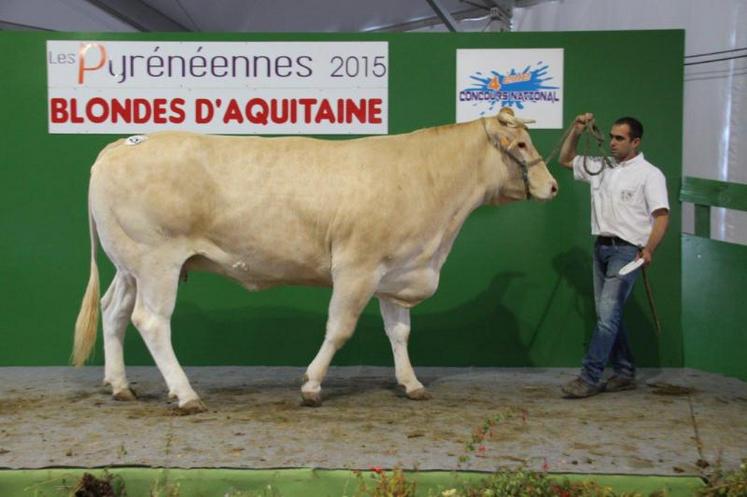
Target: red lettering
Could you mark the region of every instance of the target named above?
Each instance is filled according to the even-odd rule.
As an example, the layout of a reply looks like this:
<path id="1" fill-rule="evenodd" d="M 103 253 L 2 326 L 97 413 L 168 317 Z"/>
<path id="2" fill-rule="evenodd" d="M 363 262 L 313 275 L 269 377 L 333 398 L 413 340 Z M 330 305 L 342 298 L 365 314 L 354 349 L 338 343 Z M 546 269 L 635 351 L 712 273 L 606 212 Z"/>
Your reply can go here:
<path id="1" fill-rule="evenodd" d="M 79 124 L 84 123 L 84 119 L 78 115 L 77 108 L 77 99 L 73 97 L 70 101 L 70 122 Z"/>
<path id="2" fill-rule="evenodd" d="M 184 122 L 186 116 L 183 107 L 185 103 L 185 100 L 181 98 L 176 98 L 170 101 L 170 110 L 172 111 L 172 115 L 169 118 L 169 122 L 178 124 Z"/>
<path id="3" fill-rule="evenodd" d="M 270 119 L 273 123 L 282 124 L 288 122 L 289 108 L 289 101 L 286 99 L 282 99 L 278 101 L 278 99 L 271 99 L 271 114 Z"/>
<path id="4" fill-rule="evenodd" d="M 150 102 L 146 99 L 141 98 L 137 98 L 133 100 L 133 122 L 137 124 L 142 124 L 146 123 L 150 120 L 151 114 L 151 107 Z"/>
<path id="5" fill-rule="evenodd" d="M 304 123 L 311 123 L 311 115 L 312 105 L 316 103 L 318 99 L 310 98 L 302 98 L 297 101 L 304 107 Z"/>
<path id="6" fill-rule="evenodd" d="M 69 115 L 67 109 L 67 100 L 63 98 L 52 98 L 50 101 L 50 121 L 53 123 L 63 123 L 68 121 Z"/>
<path id="7" fill-rule="evenodd" d="M 213 119 L 214 113 L 214 108 L 211 101 L 207 99 L 201 98 L 195 99 L 195 122 L 198 124 L 204 124 L 208 123 Z"/>
<path id="8" fill-rule="evenodd" d="M 223 122 L 227 124 L 230 121 L 234 120 L 239 124 L 243 123 L 243 117 L 240 108 L 235 99 L 231 99 L 229 102 L 228 107 L 223 117 Z"/>
<path id="9" fill-rule="evenodd" d="M 78 102 L 76 98 L 68 99 L 56 97 L 49 100 L 50 122 L 55 124 L 68 123 L 81 123 L 88 122 L 98 124 L 107 122 L 116 123 L 120 122 L 141 124 L 151 122 L 158 124 L 175 123 L 184 123 L 186 116 L 184 108 L 185 100 L 181 98 L 171 100 L 164 98 L 159 98 L 152 100 L 143 98 L 129 99 L 118 99 L 114 98 L 110 100 L 100 97 L 94 97 L 86 102 L 83 116 L 78 114 Z M 198 111 L 198 122 L 208 122 L 213 114 L 212 107 L 205 107 L 205 111 Z"/>
<path id="10" fill-rule="evenodd" d="M 153 101 L 153 122 L 157 124 L 164 124 L 168 122 L 165 115 L 167 111 L 166 105 L 168 101 L 164 98 L 158 98 Z"/>
<path id="11" fill-rule="evenodd" d="M 107 120 L 109 116 L 109 106 L 106 100 L 99 97 L 95 97 L 87 101 L 85 113 L 88 120 L 93 123 L 101 123 Z M 98 106 L 98 112 L 96 111 Z"/>
<path id="12" fill-rule="evenodd" d="M 247 118 L 251 123 L 266 125 L 268 124 L 269 108 L 267 101 L 263 99 L 255 98 L 249 100 L 245 108 Z M 252 110 L 257 108 L 259 110 Z"/>
<path id="13" fill-rule="evenodd" d="M 337 118 L 338 122 L 342 123 L 345 119 L 345 100 L 343 99 L 337 99 Z"/>
<path id="14" fill-rule="evenodd" d="M 352 122 L 352 117 L 355 116 L 358 120 L 361 124 L 366 122 L 366 99 L 361 99 L 358 107 L 353 99 L 346 99 L 346 103 L 347 111 L 345 117 L 345 122 L 349 124 Z"/>
<path id="15" fill-rule="evenodd" d="M 315 120 L 316 124 L 321 123 L 322 120 L 326 120 L 332 123 L 335 123 L 335 117 L 331 105 L 327 99 L 321 100 L 319 109 L 317 112 Z"/>
<path id="16" fill-rule="evenodd" d="M 94 71 L 103 67 L 107 59 L 107 55 L 105 46 L 97 43 L 86 43 L 80 45 L 78 56 L 78 84 L 84 84 L 84 73 L 87 71 Z M 93 47 L 99 48 L 99 60 L 96 65 L 89 67 L 85 66 L 85 59 L 87 51 Z"/>
<path id="17" fill-rule="evenodd" d="M 126 123 L 130 123 L 132 114 L 131 109 L 131 99 L 125 99 L 124 104 L 117 99 L 113 99 L 111 103 L 111 119 L 113 123 L 117 123 L 120 119 Z"/>
<path id="18" fill-rule="evenodd" d="M 373 98 L 368 101 L 368 109 L 369 123 L 374 124 L 380 124 L 382 121 L 381 115 L 382 109 L 381 110 L 382 99 L 378 98 Z"/>

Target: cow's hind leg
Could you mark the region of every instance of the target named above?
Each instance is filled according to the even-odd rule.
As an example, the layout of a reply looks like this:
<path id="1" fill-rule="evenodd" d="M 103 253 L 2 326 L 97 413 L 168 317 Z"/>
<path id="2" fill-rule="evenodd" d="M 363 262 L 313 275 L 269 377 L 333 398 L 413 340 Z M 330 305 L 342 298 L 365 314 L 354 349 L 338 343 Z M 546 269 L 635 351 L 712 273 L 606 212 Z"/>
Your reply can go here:
<path id="1" fill-rule="evenodd" d="M 354 274 L 334 277 L 333 291 L 329 306 L 328 316 L 324 341 L 316 356 L 306 370 L 305 382 L 302 388 L 303 404 L 309 406 L 321 406 L 321 385 L 334 355 L 353 334 L 359 315 L 372 296 L 377 283 L 359 275 L 373 273 L 361 269 Z"/>
<path id="2" fill-rule="evenodd" d="M 416 376 L 411 364 L 408 352 L 408 340 L 410 332 L 410 310 L 379 297 L 381 315 L 384 322 L 386 333 L 391 343 L 394 358 L 396 379 L 405 389 L 408 398 L 416 400 L 423 400 L 429 398 L 428 392 Z"/>
<path id="3" fill-rule="evenodd" d="M 171 316 L 174 308 L 181 265 L 169 260 L 158 261 L 153 258 L 146 268 L 139 268 L 137 277 L 137 295 L 132 320 L 140 332 L 145 343 L 165 380 L 171 398 L 178 398 L 178 408 L 185 413 L 201 412 L 207 409 L 192 388 L 186 375 L 178 362 L 172 346 L 171 337 Z"/>
<path id="4" fill-rule="evenodd" d="M 103 320 L 103 327 L 105 362 L 104 384 L 111 385 L 113 397 L 117 400 L 134 400 L 135 396 L 129 385 L 126 377 L 123 353 L 123 342 L 126 329 L 134 308 L 136 291 L 134 278 L 125 272 L 118 271 L 115 277 L 101 301 Z"/>

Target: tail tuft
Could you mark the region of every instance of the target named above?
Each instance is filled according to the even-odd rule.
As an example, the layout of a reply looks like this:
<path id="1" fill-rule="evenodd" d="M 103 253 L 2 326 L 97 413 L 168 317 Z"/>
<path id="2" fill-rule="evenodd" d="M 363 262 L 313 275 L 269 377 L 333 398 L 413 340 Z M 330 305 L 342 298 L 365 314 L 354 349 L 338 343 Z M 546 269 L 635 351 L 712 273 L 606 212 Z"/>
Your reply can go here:
<path id="1" fill-rule="evenodd" d="M 88 211 L 91 253 L 90 276 L 77 319 L 75 325 L 74 344 L 71 358 L 71 362 L 77 367 L 82 367 L 90 355 L 94 345 L 95 345 L 98 325 L 100 296 L 99 275 L 96 261 L 97 235 L 96 225 L 92 214 L 90 198 L 89 196 Z"/>
<path id="2" fill-rule="evenodd" d="M 100 292 L 98 270 L 95 261 L 92 260 L 90 276 L 80 311 L 77 318 L 75 326 L 75 333 L 72 357 L 72 363 L 77 367 L 82 367 L 90 355 L 94 345 L 95 345 L 98 325 Z"/>

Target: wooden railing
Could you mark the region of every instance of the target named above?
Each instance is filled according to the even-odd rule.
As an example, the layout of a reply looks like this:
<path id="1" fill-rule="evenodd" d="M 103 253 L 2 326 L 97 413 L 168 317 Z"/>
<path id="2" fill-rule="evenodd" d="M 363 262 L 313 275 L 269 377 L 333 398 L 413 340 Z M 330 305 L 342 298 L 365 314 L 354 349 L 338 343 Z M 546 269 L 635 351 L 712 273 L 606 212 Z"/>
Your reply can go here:
<path id="1" fill-rule="evenodd" d="M 701 237 L 710 238 L 710 213 L 711 207 L 719 207 L 743 211 L 747 211 L 747 184 L 732 183 L 692 177 L 684 177 L 680 197 L 680 201 L 695 204 L 695 213 L 694 234 Z"/>

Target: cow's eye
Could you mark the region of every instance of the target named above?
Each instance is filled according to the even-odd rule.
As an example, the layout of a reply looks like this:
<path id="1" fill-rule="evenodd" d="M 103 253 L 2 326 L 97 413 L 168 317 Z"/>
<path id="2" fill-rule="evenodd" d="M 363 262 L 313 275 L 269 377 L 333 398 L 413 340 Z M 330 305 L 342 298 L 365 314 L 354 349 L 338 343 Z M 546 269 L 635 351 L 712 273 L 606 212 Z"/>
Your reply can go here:
<path id="1" fill-rule="evenodd" d="M 519 142 L 518 145 L 519 148 L 526 148 L 526 144 L 523 142 Z"/>

